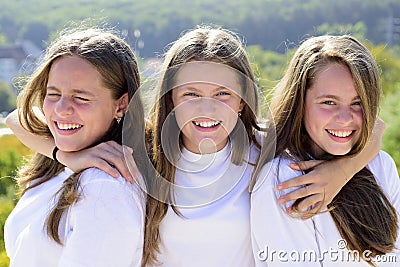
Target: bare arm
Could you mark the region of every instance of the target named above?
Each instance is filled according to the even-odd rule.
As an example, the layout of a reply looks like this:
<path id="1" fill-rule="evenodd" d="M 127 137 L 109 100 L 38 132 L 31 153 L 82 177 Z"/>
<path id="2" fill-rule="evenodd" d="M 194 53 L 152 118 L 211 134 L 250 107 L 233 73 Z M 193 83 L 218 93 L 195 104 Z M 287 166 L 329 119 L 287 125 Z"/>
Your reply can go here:
<path id="1" fill-rule="evenodd" d="M 16 137 L 26 146 L 32 150 L 37 152 L 47 157 L 52 158 L 52 151 L 55 146 L 53 139 L 46 138 L 37 136 L 25 130 L 21 125 L 19 121 L 18 114 L 18 110 L 14 110 L 6 117 L 5 122 L 7 126 L 11 129 Z"/>
<path id="2" fill-rule="evenodd" d="M 276 189 L 281 190 L 298 186 L 303 186 L 279 198 L 279 203 L 285 203 L 289 201 L 305 197 L 300 203 L 298 207 L 301 211 L 308 208 L 322 205 L 323 207 L 329 204 L 345 184 L 359 171 L 363 168 L 378 154 L 381 147 L 383 134 L 386 127 L 384 122 L 378 118 L 373 133 L 370 140 L 362 151 L 356 155 L 350 158 L 343 158 L 325 162 L 321 161 L 313 161 L 301 162 L 299 165 L 293 164 L 292 168 L 298 170 L 302 169 L 304 170 L 313 168 L 313 170 L 306 174 L 286 181 L 278 185 Z"/>
<path id="3" fill-rule="evenodd" d="M 67 152 L 59 150 L 57 153 L 57 160 L 64 165 L 69 167 L 73 171 L 77 172 L 90 167 L 96 167 L 104 171 L 114 177 L 119 177 L 119 174 L 113 167 L 117 168 L 118 170 L 125 179 L 130 182 L 135 182 L 132 176 L 137 177 L 139 173 L 133 169 L 133 176 L 130 173 L 124 159 L 123 147 L 112 140 L 108 142 L 102 143 L 94 147 L 80 151 L 72 152 Z M 15 135 L 21 142 L 32 150 L 37 152 L 47 157 L 52 158 L 52 153 L 55 146 L 54 138 L 45 138 L 31 133 L 25 130 L 21 125 L 18 118 L 18 110 L 14 110 L 6 118 L 5 122 Z"/>

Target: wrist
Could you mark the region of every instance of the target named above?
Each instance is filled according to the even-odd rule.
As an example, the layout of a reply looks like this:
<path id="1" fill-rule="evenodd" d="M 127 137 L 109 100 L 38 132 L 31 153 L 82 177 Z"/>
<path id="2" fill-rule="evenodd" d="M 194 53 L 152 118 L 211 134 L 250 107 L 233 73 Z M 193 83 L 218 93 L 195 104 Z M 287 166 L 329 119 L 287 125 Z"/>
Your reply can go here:
<path id="1" fill-rule="evenodd" d="M 52 158 L 55 162 L 60 163 L 57 158 L 57 153 L 59 150 L 59 149 L 56 145 L 53 149 L 52 154 Z"/>

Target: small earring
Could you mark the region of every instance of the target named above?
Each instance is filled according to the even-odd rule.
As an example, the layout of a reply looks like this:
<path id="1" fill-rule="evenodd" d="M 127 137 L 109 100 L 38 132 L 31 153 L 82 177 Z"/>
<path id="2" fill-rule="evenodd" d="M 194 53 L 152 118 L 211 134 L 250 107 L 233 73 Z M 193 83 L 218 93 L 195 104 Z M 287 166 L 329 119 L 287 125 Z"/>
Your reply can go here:
<path id="1" fill-rule="evenodd" d="M 121 119 L 121 117 L 117 117 L 116 120 L 118 124 L 120 123 Z"/>
<path id="2" fill-rule="evenodd" d="M 238 116 L 241 117 L 242 113 L 241 115 L 241 112 L 238 112 Z"/>

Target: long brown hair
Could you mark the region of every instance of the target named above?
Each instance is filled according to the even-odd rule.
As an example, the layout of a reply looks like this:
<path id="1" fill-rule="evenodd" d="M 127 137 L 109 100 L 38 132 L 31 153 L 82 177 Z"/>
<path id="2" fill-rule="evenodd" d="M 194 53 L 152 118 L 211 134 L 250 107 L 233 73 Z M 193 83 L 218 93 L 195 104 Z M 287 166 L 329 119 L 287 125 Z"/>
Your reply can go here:
<path id="1" fill-rule="evenodd" d="M 170 48 L 166 53 L 161 72 L 161 77 L 157 86 L 157 94 L 156 102 L 150 115 L 150 124 L 152 159 L 159 176 L 173 184 L 176 170 L 175 164 L 166 157 L 166 153 L 171 155 L 172 160 L 176 160 L 179 154 L 179 150 L 182 146 L 182 142 L 179 138 L 179 143 L 163 143 L 162 136 L 163 128 L 174 107 L 171 98 L 171 90 L 174 86 L 175 76 L 181 66 L 186 63 L 198 61 L 223 64 L 237 71 L 242 91 L 241 96 L 245 103 L 239 120 L 230 136 L 232 147 L 232 163 L 238 165 L 242 163 L 244 155 L 243 142 L 235 141 L 243 136 L 237 128 L 239 123 L 244 126 L 244 135 L 248 142 L 257 143 L 255 136 L 255 129 L 259 129 L 256 119 L 258 108 L 258 93 L 255 83 L 255 79 L 245 50 L 238 36 L 228 30 L 201 26 L 182 35 Z M 155 182 L 149 189 L 153 191 L 148 199 L 145 238 L 145 244 L 143 266 L 157 262 L 157 253 L 160 252 L 159 245 L 159 226 L 167 211 L 173 197 L 171 187 Z M 179 127 L 173 119 L 167 134 L 175 134 L 179 135 Z M 173 203 L 171 205 L 175 212 L 179 213 Z"/>
<path id="2" fill-rule="evenodd" d="M 135 121 L 136 132 L 130 133 L 143 141 L 144 125 L 144 113 L 142 104 L 139 97 L 132 98 L 140 85 L 140 81 L 136 58 L 126 42 L 112 31 L 93 27 L 94 28 L 77 28 L 63 31 L 57 39 L 47 49 L 40 63 L 28 81 L 18 97 L 19 120 L 26 130 L 34 134 L 47 137 L 52 136 L 46 123 L 33 110 L 37 106 L 43 114 L 43 108 L 50 68 L 55 60 L 63 56 L 77 56 L 92 64 L 101 75 L 103 84 L 112 92 L 113 99 L 118 100 L 123 94 L 128 93 L 128 99 L 134 101 L 136 107 L 134 116 L 130 119 Z M 63 170 L 64 166 L 40 154 L 36 154 L 29 163 L 20 170 L 18 182 L 22 195 L 27 191 L 47 181 Z M 59 199 L 49 215 L 46 223 L 47 232 L 52 239 L 61 244 L 58 230 L 61 217 L 66 210 L 79 199 L 79 179 L 80 173 L 75 173 L 65 180 L 62 188 L 58 191 Z M 114 121 L 111 127 L 102 139 L 96 143 L 112 140 L 121 143 L 122 137 L 122 122 L 118 123 Z M 134 142 L 132 146 L 134 150 L 143 151 L 143 148 L 137 147 Z M 143 169 L 142 163 L 138 162 L 139 169 Z"/>
<path id="3" fill-rule="evenodd" d="M 276 87 L 276 93 L 271 104 L 271 108 L 276 127 L 277 145 L 275 155 L 297 161 L 310 160 L 312 155 L 310 139 L 304 126 L 305 98 L 307 90 L 311 87 L 318 72 L 329 64 L 336 63 L 347 67 L 352 76 L 362 104 L 363 124 L 360 138 L 346 157 L 359 153 L 368 141 L 377 117 L 381 91 L 378 68 L 373 57 L 366 47 L 353 37 L 346 35 L 342 36 L 323 36 L 311 38 L 302 43 L 294 55 L 283 78 Z M 348 182 L 328 206 L 329 211 L 341 235 L 347 242 L 349 249 L 361 252 L 368 250 L 372 252 L 371 256 L 381 255 L 389 252 L 394 249 L 397 236 L 397 219 L 396 211 L 376 181 L 372 173 L 365 167 Z M 265 156 L 260 154 L 260 166 L 267 161 Z M 337 156 L 325 155 L 321 159 L 333 159 Z M 314 215 L 306 212 L 302 214 L 309 217 Z M 299 201 L 294 204 L 295 208 Z"/>

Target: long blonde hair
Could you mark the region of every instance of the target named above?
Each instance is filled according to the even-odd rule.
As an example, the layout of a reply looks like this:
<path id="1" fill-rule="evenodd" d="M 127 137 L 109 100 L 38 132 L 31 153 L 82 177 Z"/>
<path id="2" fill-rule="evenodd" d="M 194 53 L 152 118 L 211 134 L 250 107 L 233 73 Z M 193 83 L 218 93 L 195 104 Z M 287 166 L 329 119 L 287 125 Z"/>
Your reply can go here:
<path id="1" fill-rule="evenodd" d="M 128 93 L 128 98 L 135 102 L 136 112 L 133 117 L 136 127 L 144 132 L 144 115 L 143 108 L 140 98 L 132 98 L 140 85 L 140 81 L 136 58 L 127 43 L 110 30 L 95 28 L 78 28 L 62 32 L 59 38 L 52 43 L 46 51 L 39 65 L 28 81 L 18 97 L 19 120 L 26 130 L 34 134 L 46 137 L 52 137 L 47 124 L 33 111 L 37 106 L 43 114 L 42 109 L 46 91 L 50 68 L 55 60 L 63 56 L 77 56 L 92 64 L 101 75 L 103 84 L 112 92 L 113 99 L 119 99 L 124 93 Z M 36 154 L 29 163 L 18 172 L 18 183 L 21 189 L 21 196 L 27 191 L 47 181 L 62 171 L 64 166 L 40 154 Z M 52 210 L 46 222 L 48 234 L 52 239 L 61 244 L 58 230 L 61 217 L 68 207 L 79 199 L 78 187 L 80 173 L 75 173 L 65 180 L 63 186 L 59 191 L 59 200 Z M 111 140 L 121 143 L 122 135 L 122 124 L 114 121 L 111 127 L 103 138 L 98 143 Z M 145 136 L 141 137 L 140 130 L 132 133 L 136 137 L 143 140 Z M 144 166 L 139 162 L 140 169 Z M 136 149 L 143 150 L 138 147 L 132 147 Z"/>

